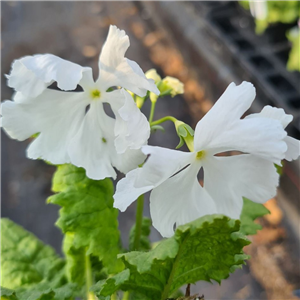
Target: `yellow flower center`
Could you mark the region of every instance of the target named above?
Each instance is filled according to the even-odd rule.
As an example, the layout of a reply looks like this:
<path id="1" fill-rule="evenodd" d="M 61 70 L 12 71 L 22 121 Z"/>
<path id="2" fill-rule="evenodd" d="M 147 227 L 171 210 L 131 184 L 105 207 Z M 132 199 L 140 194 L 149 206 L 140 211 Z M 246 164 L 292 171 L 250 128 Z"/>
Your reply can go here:
<path id="1" fill-rule="evenodd" d="M 94 89 L 96 90 L 93 90 L 90 92 L 91 98 L 95 100 L 99 98 L 100 98 L 101 94 L 101 93 L 98 89 Z"/>
<path id="2" fill-rule="evenodd" d="M 204 150 L 197 152 L 196 158 L 199 160 L 203 159 L 204 158 L 206 153 L 205 152 Z"/>

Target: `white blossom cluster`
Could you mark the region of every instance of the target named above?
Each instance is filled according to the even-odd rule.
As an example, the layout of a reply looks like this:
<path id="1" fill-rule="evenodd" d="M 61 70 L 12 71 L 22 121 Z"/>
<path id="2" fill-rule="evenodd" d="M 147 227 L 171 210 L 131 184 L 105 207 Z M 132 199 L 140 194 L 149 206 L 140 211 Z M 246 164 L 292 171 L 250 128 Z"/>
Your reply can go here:
<path id="1" fill-rule="evenodd" d="M 213 107 L 197 124 L 189 152 L 185 152 L 147 145 L 150 134 L 150 125 L 147 119 L 137 106 L 132 94 L 142 97 L 146 96 L 148 91 L 159 96 L 160 91 L 154 80 L 147 78 L 137 63 L 124 57 L 129 45 L 129 37 L 115 26 L 110 26 L 109 33 L 99 58 L 99 78 L 94 82 L 91 68 L 83 67 L 50 54 L 27 56 L 13 62 L 11 71 L 8 77 L 8 86 L 16 90 L 11 100 L 6 101 L 1 105 L 2 127 L 10 137 L 22 141 L 38 133 L 26 152 L 30 159 L 43 159 L 55 164 L 71 163 L 79 167 L 85 168 L 87 176 L 93 179 L 116 178 L 115 168 L 127 175 L 117 183 L 114 206 L 123 211 L 141 195 L 151 190 L 150 201 L 150 209 L 154 227 L 166 238 L 174 234 L 174 225 L 178 226 L 194 220 L 204 215 L 218 213 L 236 219 L 240 217 L 244 197 L 259 203 L 263 203 L 275 196 L 279 180 L 274 164 L 280 165 L 283 158 L 290 161 L 297 159 L 300 154 L 300 141 L 286 135 L 285 127 L 292 121 L 292 116 L 287 114 L 281 109 L 267 106 L 259 113 L 241 118 L 250 107 L 255 97 L 255 89 L 251 83 L 245 82 L 237 86 L 232 82 Z M 108 116 L 104 109 L 103 103 L 109 103 L 115 117 Z M 201 186 L 196 176 L 202 167 L 204 172 L 204 182 Z M 238 151 L 238 155 L 224 156 L 217 155 L 229 151 Z M 55 82 L 60 90 L 49 89 L 49 85 Z M 77 85 L 81 86 L 83 91 L 75 92 Z M 175 80 L 168 78 L 166 82 L 170 84 Z M 181 84 L 178 90 L 183 91 Z"/>

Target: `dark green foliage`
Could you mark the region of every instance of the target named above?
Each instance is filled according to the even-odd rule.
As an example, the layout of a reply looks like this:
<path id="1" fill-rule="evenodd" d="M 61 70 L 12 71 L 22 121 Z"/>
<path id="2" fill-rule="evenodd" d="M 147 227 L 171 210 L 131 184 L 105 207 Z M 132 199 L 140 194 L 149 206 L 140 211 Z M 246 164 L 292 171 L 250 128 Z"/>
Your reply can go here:
<path id="1" fill-rule="evenodd" d="M 78 168 L 72 165 L 63 165 L 58 167 L 53 179 L 53 190 L 56 194 L 48 198 L 48 203 L 56 204 L 61 206 L 60 212 L 60 216 L 56 224 L 67 236 L 64 242 L 64 250 L 67 256 L 67 267 L 69 276 L 74 279 L 74 275 L 82 271 L 82 261 L 80 257 L 84 254 L 96 256 L 102 262 L 104 266 L 110 273 L 114 273 L 122 268 L 122 264 L 116 259 L 119 252 L 119 241 L 120 237 L 117 218 L 118 213 L 117 209 L 113 208 L 113 185 L 111 179 L 97 180 L 92 180 L 86 177 L 84 168 Z M 82 278 L 75 278 L 75 281 L 82 281 Z"/>
<path id="2" fill-rule="evenodd" d="M 185 225 L 178 227 L 173 237 L 162 241 L 157 247 L 148 252 L 139 252 L 135 251 L 119 255 L 125 265 L 124 271 L 106 280 L 98 282 L 92 289 L 97 295 L 108 296 L 119 290 L 127 291 L 134 291 L 142 294 L 150 299 L 165 300 L 174 292 L 184 284 L 191 283 L 201 280 L 209 281 L 213 280 L 220 282 L 228 277 L 230 273 L 236 269 L 241 267 L 247 257 L 243 252 L 242 248 L 250 242 L 239 231 L 240 229 L 239 222 L 220 215 L 212 215 L 203 217 Z"/>
<path id="3" fill-rule="evenodd" d="M 68 283 L 65 274 L 65 261 L 58 257 L 54 250 L 49 246 L 45 245 L 32 234 L 28 232 L 18 225 L 7 219 L 1 219 L 1 284 L 4 288 L 1 289 L 1 299 L 18 300 L 69 300 L 73 295 L 77 285 Z"/>

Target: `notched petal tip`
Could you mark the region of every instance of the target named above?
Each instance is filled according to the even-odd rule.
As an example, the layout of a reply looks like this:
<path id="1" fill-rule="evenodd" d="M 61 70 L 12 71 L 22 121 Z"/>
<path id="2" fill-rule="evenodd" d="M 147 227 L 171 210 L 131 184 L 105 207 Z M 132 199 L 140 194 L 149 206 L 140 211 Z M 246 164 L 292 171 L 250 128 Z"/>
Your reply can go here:
<path id="1" fill-rule="evenodd" d="M 110 25 L 109 30 L 108 37 L 111 34 L 115 34 L 119 35 L 120 38 L 127 36 L 126 32 L 124 30 L 120 29 L 115 25 Z"/>
<path id="2" fill-rule="evenodd" d="M 285 113 L 284 109 L 270 106 L 271 105 L 266 105 L 268 106 L 263 107 L 262 112 L 261 110 L 260 114 L 256 114 L 256 116 L 259 116 L 277 120 L 280 121 L 284 129 L 285 128 L 286 128 L 291 121 L 292 123 L 293 117 L 293 116 Z"/>
<path id="3" fill-rule="evenodd" d="M 229 85 L 225 91 L 222 96 L 226 94 L 227 93 L 233 92 L 237 94 L 238 94 L 239 97 L 242 97 L 247 94 L 248 97 L 253 99 L 255 98 L 256 94 L 256 90 L 254 86 L 251 82 L 243 81 L 243 82 L 238 85 L 237 85 L 233 82 L 229 84 Z"/>
<path id="4" fill-rule="evenodd" d="M 253 99 L 255 98 L 256 94 L 256 90 L 255 86 L 250 82 L 244 81 L 239 85 L 237 87 L 244 90 L 244 93 L 248 93 L 252 95 Z"/>

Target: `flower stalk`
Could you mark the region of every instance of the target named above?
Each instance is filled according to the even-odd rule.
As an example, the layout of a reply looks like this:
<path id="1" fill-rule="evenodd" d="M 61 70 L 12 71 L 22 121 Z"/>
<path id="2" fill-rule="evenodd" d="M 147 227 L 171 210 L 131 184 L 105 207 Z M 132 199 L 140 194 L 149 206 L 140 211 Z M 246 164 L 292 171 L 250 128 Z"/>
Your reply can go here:
<path id="1" fill-rule="evenodd" d="M 110 299 L 113 300 L 118 300 L 117 294 L 115 293 L 112 294 Z"/>
<path id="2" fill-rule="evenodd" d="M 134 245 L 134 250 L 139 250 L 140 244 L 140 239 L 142 231 L 142 224 L 143 214 L 144 200 L 144 196 L 142 195 L 138 198 L 137 202 L 136 219 L 136 228 L 135 233 L 133 247 Z"/>
<path id="3" fill-rule="evenodd" d="M 153 122 L 151 121 L 150 123 L 150 117 L 149 120 L 151 127 L 157 125 L 158 125 L 164 122 L 168 121 L 172 121 L 174 124 L 177 120 L 177 119 L 171 116 L 168 116 L 164 117 L 160 119 Z"/>
<path id="4" fill-rule="evenodd" d="M 157 101 L 151 101 L 151 109 L 149 119 L 149 121 L 150 125 L 153 120 L 155 110 L 156 102 Z"/>
<path id="5" fill-rule="evenodd" d="M 86 252 L 85 259 L 85 265 L 86 283 L 86 299 L 89 300 L 95 300 L 95 297 L 93 293 L 89 291 L 91 286 L 93 285 L 92 271 L 90 259 L 90 257 Z"/>
<path id="6" fill-rule="evenodd" d="M 127 291 L 125 292 L 124 292 L 122 300 L 129 300 L 130 293 Z"/>

